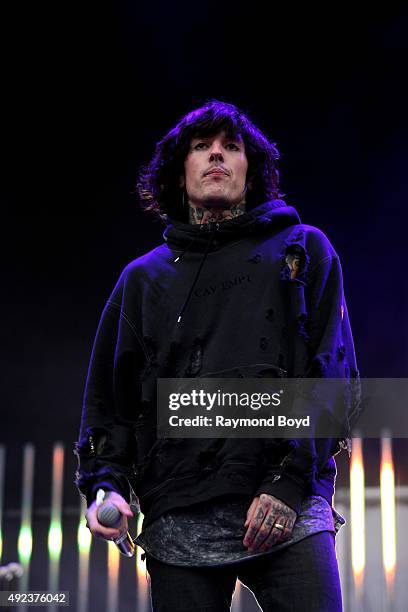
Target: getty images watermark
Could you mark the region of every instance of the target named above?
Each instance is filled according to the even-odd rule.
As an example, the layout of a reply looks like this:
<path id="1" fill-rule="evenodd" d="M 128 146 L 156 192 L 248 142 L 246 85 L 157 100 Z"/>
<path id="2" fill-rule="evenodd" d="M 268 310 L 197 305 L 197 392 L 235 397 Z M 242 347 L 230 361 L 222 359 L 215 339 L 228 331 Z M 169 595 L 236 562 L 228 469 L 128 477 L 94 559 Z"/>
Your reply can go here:
<path id="1" fill-rule="evenodd" d="M 225 438 L 229 437 L 252 438 L 300 438 L 304 437 L 339 438 L 354 434 L 366 437 L 380 437 L 383 430 L 387 429 L 392 437 L 408 437 L 408 412 L 406 408 L 408 393 L 408 379 L 358 379 L 256 378 L 204 378 L 160 378 L 157 382 L 157 421 L 159 438 Z"/>
<path id="2" fill-rule="evenodd" d="M 168 408 L 172 411 L 177 411 L 185 407 L 196 407 L 206 411 L 218 410 L 225 408 L 243 408 L 255 411 L 268 407 L 273 408 L 279 407 L 282 403 L 283 389 L 272 394 L 265 392 L 261 393 L 257 392 L 251 393 L 223 392 L 219 389 L 215 392 L 209 392 L 202 389 L 193 389 L 189 392 L 174 392 L 169 394 Z M 285 414 L 272 414 L 268 417 L 228 417 L 222 414 L 217 414 L 213 417 L 200 414 L 192 417 L 181 416 L 178 414 L 169 416 L 168 422 L 170 427 L 184 428 L 207 427 L 231 428 L 264 427 L 289 427 L 298 429 L 302 427 L 310 427 L 310 415 L 301 418 L 291 417 Z"/>

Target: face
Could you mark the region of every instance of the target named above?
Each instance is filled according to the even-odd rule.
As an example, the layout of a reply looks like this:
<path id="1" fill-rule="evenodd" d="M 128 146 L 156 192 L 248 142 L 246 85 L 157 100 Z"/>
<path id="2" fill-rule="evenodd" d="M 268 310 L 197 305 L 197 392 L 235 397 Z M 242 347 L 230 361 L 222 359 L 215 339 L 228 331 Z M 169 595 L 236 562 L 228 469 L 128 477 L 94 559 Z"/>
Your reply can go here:
<path id="1" fill-rule="evenodd" d="M 180 179 L 181 186 L 185 186 L 189 200 L 193 205 L 210 206 L 216 206 L 228 208 L 243 201 L 245 196 L 245 187 L 248 164 L 244 143 L 239 135 L 234 139 L 227 138 L 224 131 L 215 135 L 192 139 L 189 152 L 184 163 L 185 176 Z"/>

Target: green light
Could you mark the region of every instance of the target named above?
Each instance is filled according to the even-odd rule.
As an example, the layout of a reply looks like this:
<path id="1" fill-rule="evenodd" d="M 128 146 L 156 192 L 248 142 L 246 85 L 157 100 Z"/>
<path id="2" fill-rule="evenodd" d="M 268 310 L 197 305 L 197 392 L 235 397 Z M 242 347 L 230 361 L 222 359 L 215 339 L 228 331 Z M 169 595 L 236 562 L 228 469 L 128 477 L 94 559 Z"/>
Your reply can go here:
<path id="1" fill-rule="evenodd" d="M 80 553 L 84 553 L 89 552 L 91 546 L 92 536 L 90 530 L 86 526 L 86 518 L 80 521 L 78 528 L 77 536 L 77 540 L 78 546 Z"/>
<path id="2" fill-rule="evenodd" d="M 144 514 L 141 512 L 139 512 L 137 516 L 136 529 L 136 536 L 137 536 L 141 533 L 142 529 L 143 522 L 144 518 Z"/>
<path id="3" fill-rule="evenodd" d="M 48 539 L 48 546 L 49 554 L 51 559 L 57 559 L 60 555 L 62 547 L 62 532 L 60 524 L 52 522 L 49 530 Z"/>
<path id="4" fill-rule="evenodd" d="M 31 528 L 26 526 L 22 526 L 20 530 L 18 541 L 18 550 L 19 556 L 21 561 L 28 562 L 31 556 L 32 548 L 32 532 Z"/>

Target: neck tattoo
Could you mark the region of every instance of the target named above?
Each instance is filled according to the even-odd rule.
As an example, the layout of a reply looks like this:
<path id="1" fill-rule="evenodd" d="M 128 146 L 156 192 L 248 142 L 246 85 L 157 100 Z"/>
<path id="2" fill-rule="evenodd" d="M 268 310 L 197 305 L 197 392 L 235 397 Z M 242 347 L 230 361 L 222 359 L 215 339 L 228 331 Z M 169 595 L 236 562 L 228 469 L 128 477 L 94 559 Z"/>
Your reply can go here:
<path id="1" fill-rule="evenodd" d="M 246 206 L 245 201 L 243 201 L 229 208 L 217 208 L 215 207 L 207 208 L 203 206 L 196 206 L 189 202 L 189 224 L 200 224 L 212 222 L 220 222 L 232 219 L 246 212 Z"/>

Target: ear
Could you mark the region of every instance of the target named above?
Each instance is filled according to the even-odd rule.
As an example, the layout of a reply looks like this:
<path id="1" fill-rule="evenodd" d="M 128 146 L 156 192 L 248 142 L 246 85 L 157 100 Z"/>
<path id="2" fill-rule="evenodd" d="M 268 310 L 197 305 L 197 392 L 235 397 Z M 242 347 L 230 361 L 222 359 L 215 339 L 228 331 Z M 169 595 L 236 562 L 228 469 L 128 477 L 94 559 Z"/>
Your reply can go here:
<path id="1" fill-rule="evenodd" d="M 179 185 L 180 187 L 184 187 L 185 185 L 185 179 L 184 175 L 180 175 L 179 181 Z"/>

